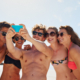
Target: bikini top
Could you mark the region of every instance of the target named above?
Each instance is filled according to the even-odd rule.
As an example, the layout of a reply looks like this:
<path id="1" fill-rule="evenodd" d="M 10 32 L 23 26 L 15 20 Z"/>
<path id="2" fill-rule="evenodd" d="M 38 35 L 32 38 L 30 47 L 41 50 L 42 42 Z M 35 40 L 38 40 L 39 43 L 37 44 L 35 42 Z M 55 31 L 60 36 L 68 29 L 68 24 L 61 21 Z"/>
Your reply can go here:
<path id="1" fill-rule="evenodd" d="M 74 61 L 68 61 L 68 67 L 73 70 L 77 69 L 77 67 Z M 72 44 L 72 41 L 69 46 L 68 55 L 69 58 L 69 51 Z"/>
<path id="2" fill-rule="evenodd" d="M 67 63 L 67 61 L 68 57 L 65 58 L 61 60 L 57 60 L 51 61 L 51 62 L 54 67 L 54 64 L 59 65 L 59 64 L 63 64 Z M 65 62 L 64 63 L 64 61 L 65 61 Z"/>
<path id="3" fill-rule="evenodd" d="M 17 68 L 21 69 L 21 65 L 20 60 L 15 60 L 11 58 L 7 55 L 5 57 L 4 63 L 7 64 L 14 64 Z"/>

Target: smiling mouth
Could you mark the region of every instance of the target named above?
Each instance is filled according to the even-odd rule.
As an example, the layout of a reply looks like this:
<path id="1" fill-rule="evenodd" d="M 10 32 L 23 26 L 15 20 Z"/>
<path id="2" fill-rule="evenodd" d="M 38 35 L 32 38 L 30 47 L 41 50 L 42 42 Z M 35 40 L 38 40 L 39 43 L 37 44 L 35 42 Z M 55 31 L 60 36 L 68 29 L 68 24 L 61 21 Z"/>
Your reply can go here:
<path id="1" fill-rule="evenodd" d="M 54 39 L 48 39 L 48 41 L 52 41 Z"/>

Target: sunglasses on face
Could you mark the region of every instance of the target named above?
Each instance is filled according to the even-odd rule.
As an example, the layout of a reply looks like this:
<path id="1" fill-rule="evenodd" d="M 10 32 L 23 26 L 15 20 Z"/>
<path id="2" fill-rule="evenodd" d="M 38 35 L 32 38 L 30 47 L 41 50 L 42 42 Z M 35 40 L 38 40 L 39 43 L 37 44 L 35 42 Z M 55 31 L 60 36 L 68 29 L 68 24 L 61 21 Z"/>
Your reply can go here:
<path id="1" fill-rule="evenodd" d="M 33 31 L 33 33 L 32 31 L 33 35 L 37 35 L 38 33 L 38 36 L 42 36 L 44 34 L 40 32 Z"/>
<path id="2" fill-rule="evenodd" d="M 54 32 L 49 32 L 51 33 L 46 33 L 45 36 L 48 37 L 49 37 L 49 35 L 52 37 L 56 35 L 56 33 Z"/>
<path id="3" fill-rule="evenodd" d="M 6 36 L 7 33 L 3 31 L 0 31 L 4 37 L 5 36 Z"/>
<path id="4" fill-rule="evenodd" d="M 64 34 L 64 32 L 60 32 L 62 33 L 58 34 L 58 38 L 60 35 L 62 37 Z"/>
<path id="5" fill-rule="evenodd" d="M 26 40 L 22 37 L 18 38 L 20 37 L 18 37 L 13 38 L 17 41 L 20 39 L 22 40 Z"/>

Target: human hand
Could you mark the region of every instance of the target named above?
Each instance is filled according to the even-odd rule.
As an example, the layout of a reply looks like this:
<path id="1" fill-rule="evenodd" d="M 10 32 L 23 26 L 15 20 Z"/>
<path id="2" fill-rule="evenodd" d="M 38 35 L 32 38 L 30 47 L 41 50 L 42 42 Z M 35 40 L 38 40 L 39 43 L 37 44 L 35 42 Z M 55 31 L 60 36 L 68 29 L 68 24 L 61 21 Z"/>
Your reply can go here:
<path id="1" fill-rule="evenodd" d="M 31 48 L 32 47 L 28 44 L 29 45 L 24 45 L 24 50 L 30 50 Z"/>
<path id="2" fill-rule="evenodd" d="M 25 39 L 29 41 L 30 37 L 30 36 L 27 29 L 26 30 L 26 26 L 23 24 L 18 24 L 23 26 L 24 27 L 20 29 L 19 34 Z"/>
<path id="3" fill-rule="evenodd" d="M 16 33 L 14 29 L 13 29 L 11 26 L 8 30 L 6 37 L 8 39 L 12 38 Z M 16 24 L 12 24 L 10 25 L 14 25 Z"/>

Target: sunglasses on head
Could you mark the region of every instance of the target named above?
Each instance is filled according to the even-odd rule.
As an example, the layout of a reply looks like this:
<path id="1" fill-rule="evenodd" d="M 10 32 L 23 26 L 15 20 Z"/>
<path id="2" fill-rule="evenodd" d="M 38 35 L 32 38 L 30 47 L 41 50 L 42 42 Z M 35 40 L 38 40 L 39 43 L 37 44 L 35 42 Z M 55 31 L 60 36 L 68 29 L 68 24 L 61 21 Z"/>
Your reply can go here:
<path id="1" fill-rule="evenodd" d="M 46 33 L 45 36 L 48 37 L 49 37 L 49 35 L 53 37 L 54 36 L 57 34 L 54 32 L 49 32 L 51 33 Z"/>
<path id="2" fill-rule="evenodd" d="M 17 41 L 20 39 L 22 40 L 26 40 L 21 36 L 20 38 L 18 37 L 13 38 Z"/>
<path id="3" fill-rule="evenodd" d="M 60 35 L 62 37 L 64 34 L 64 32 L 60 32 L 62 33 L 58 34 L 58 38 Z"/>
<path id="4" fill-rule="evenodd" d="M 0 31 L 4 37 L 5 36 L 6 36 L 7 33 L 3 31 Z"/>
<path id="5" fill-rule="evenodd" d="M 33 31 L 33 33 L 32 31 L 33 35 L 37 35 L 38 33 L 38 36 L 42 36 L 44 34 L 40 32 Z"/>

